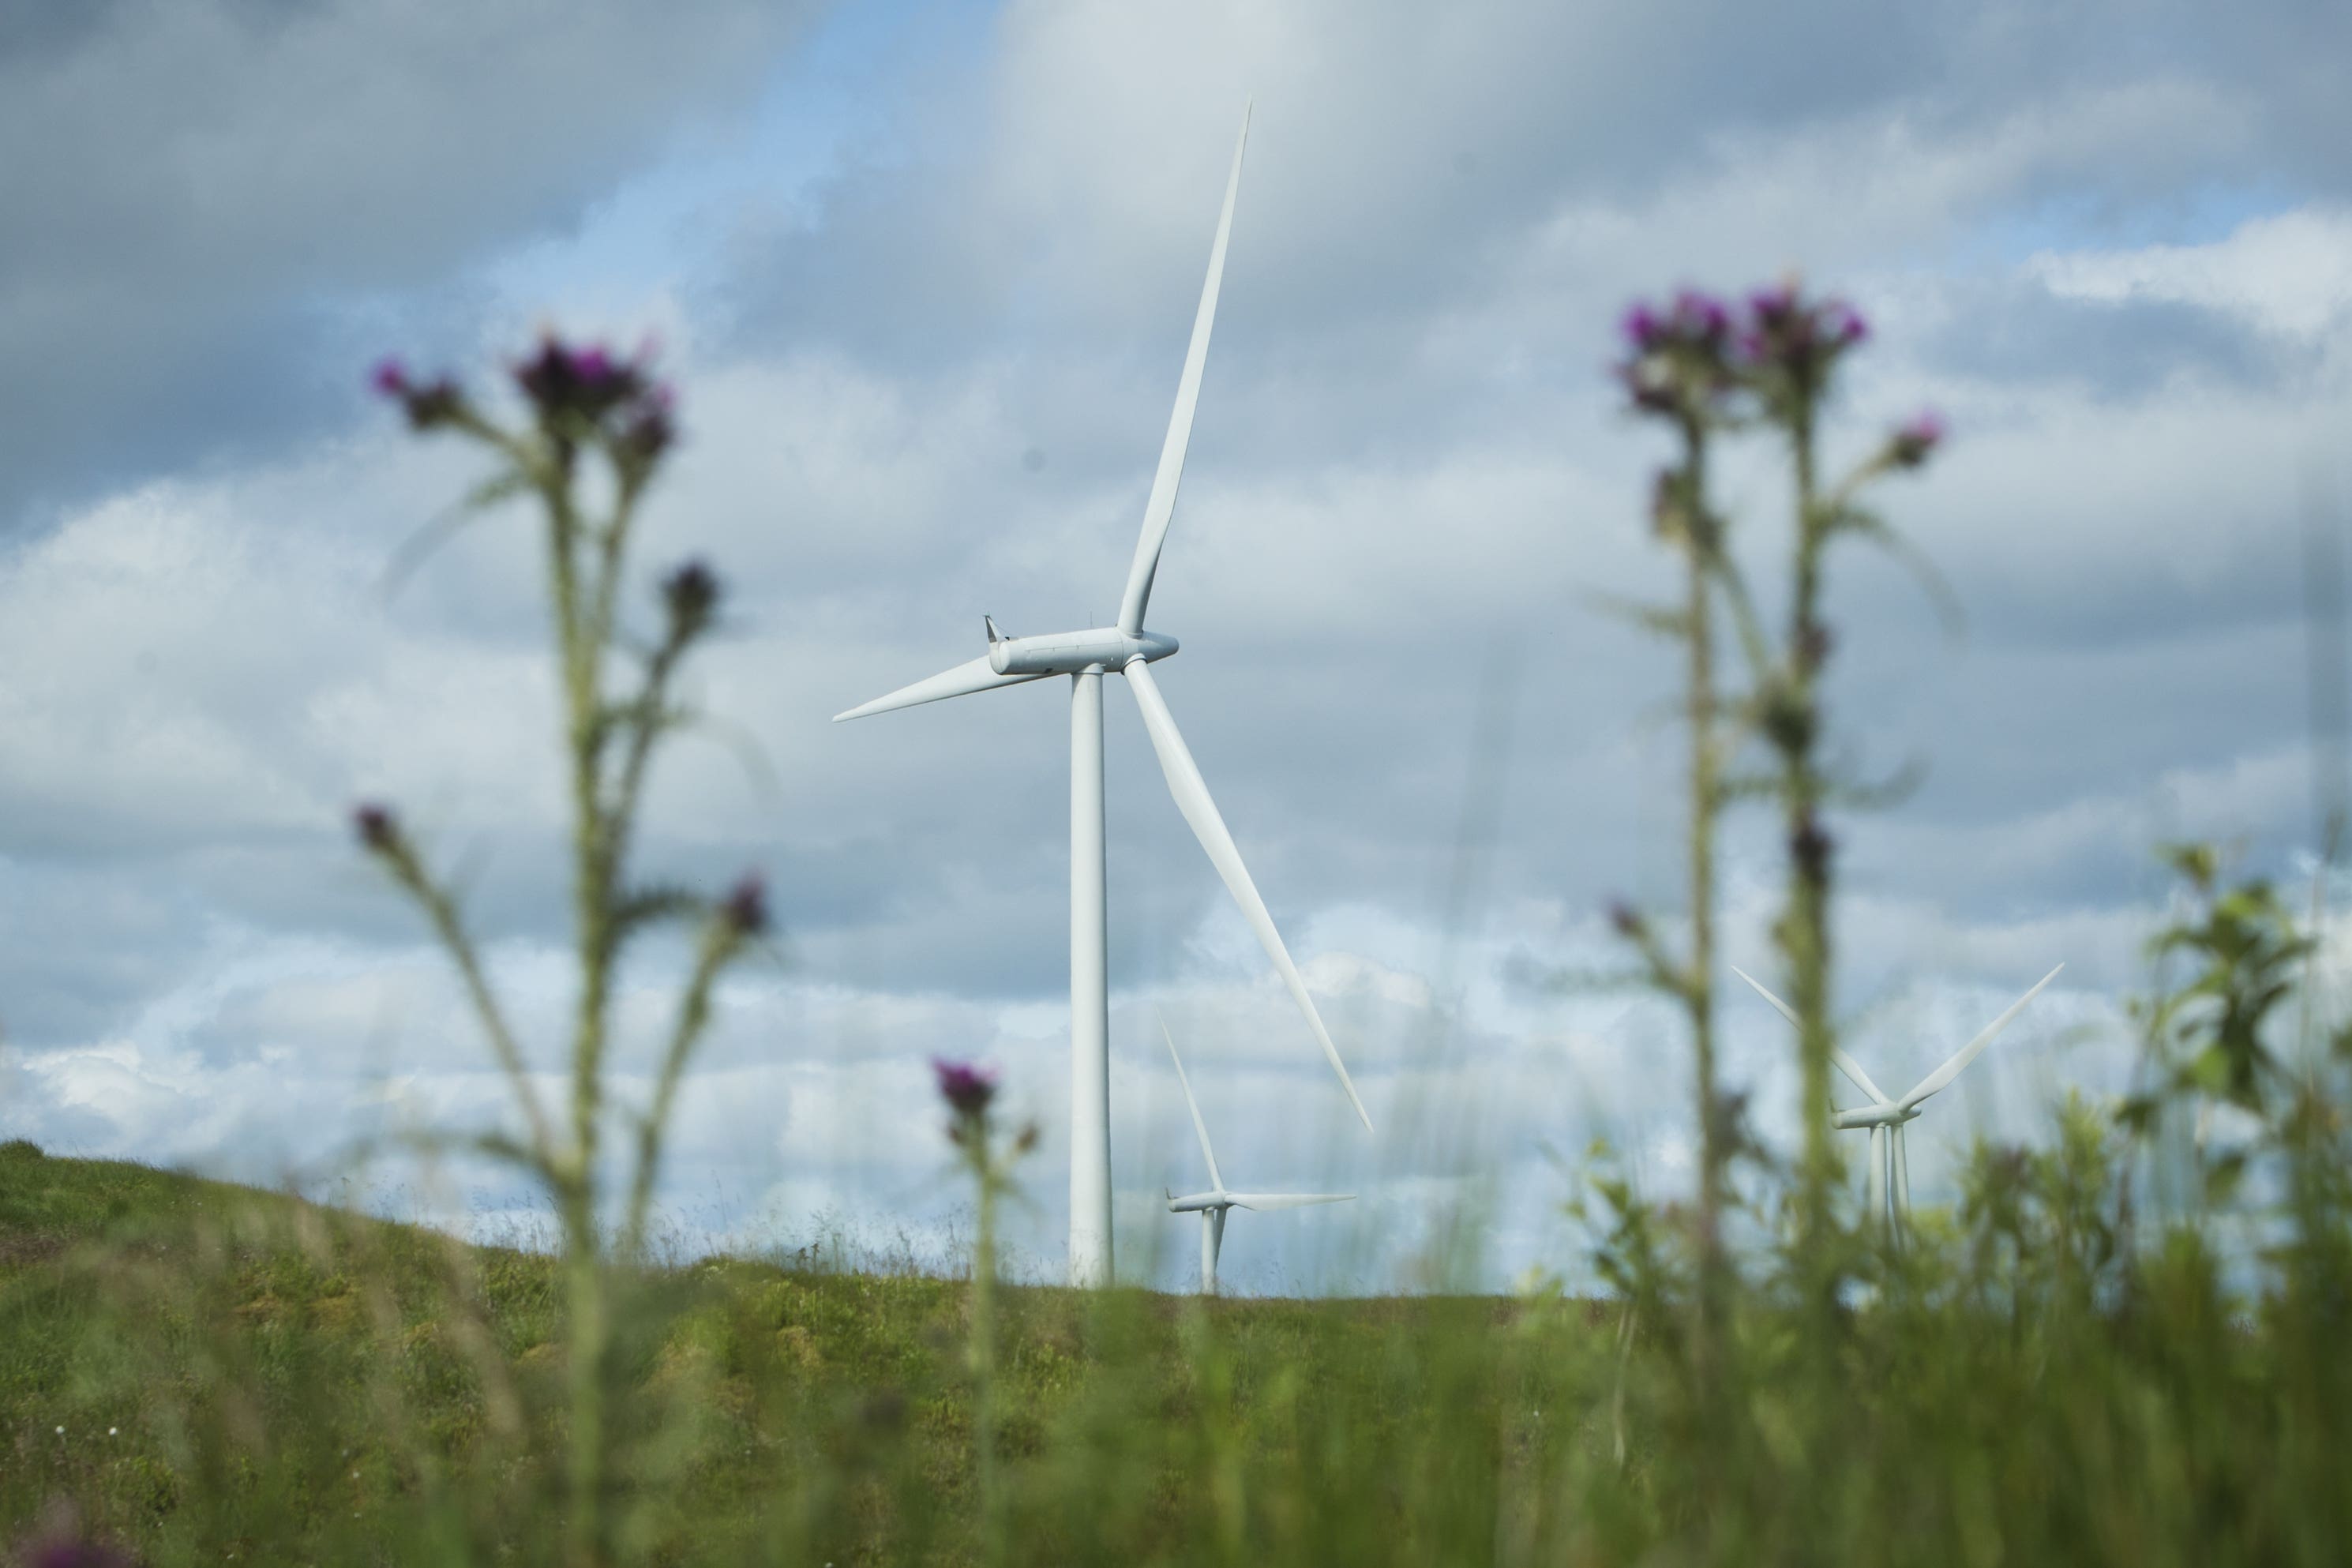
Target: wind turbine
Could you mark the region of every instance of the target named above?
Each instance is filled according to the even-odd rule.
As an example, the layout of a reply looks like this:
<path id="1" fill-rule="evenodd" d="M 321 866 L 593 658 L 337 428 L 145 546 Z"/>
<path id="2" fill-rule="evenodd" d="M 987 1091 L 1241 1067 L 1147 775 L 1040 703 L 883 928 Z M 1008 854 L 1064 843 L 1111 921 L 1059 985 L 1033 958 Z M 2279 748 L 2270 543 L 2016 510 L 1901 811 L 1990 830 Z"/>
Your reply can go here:
<path id="1" fill-rule="evenodd" d="M 1832 1047 L 1832 1063 L 1871 1100 L 1871 1104 L 1834 1112 L 1833 1124 L 1840 1129 L 1868 1128 L 1870 1132 L 1865 1212 L 1874 1223 L 1883 1218 L 1890 1229 L 1911 1212 L 1905 1127 L 1921 1114 L 1919 1106 L 1948 1086 L 2064 967 L 2063 962 L 1956 1053 L 1899 1099 L 1890 1099 L 1871 1079 L 1860 1064 L 1840 1048 Z M 1759 983 L 1734 965 L 1733 970 L 1793 1026 L 1800 1025 L 1795 1012 Z"/>
<path id="2" fill-rule="evenodd" d="M 1009 637 L 986 616 L 987 654 L 835 716 L 835 722 L 1063 674 L 1071 679 L 1071 924 L 1072 1068 L 1069 1279 L 1075 1286 L 1105 1286 L 1112 1277 L 1102 679 L 1110 671 L 1127 677 L 1175 803 L 1268 954 L 1368 1131 L 1370 1117 L 1148 668 L 1178 650 L 1177 639 L 1144 629 L 1144 616 L 1177 497 L 1217 303 L 1249 125 L 1246 109 L 1179 386 L 1116 625 L 1054 634 Z"/>
<path id="3" fill-rule="evenodd" d="M 1215 1294 L 1217 1289 L 1216 1270 L 1227 1212 L 1236 1207 L 1260 1211 L 1272 1211 L 1353 1200 L 1356 1194 L 1235 1194 L 1225 1189 L 1200 1110 L 1192 1095 L 1171 1035 L 1162 1017 L 1160 1021 L 1183 1090 L 1209 1173 L 1212 1190 L 1181 1197 L 1167 1194 L 1170 1213 L 1198 1212 L 1201 1217 L 1201 1294 Z"/>

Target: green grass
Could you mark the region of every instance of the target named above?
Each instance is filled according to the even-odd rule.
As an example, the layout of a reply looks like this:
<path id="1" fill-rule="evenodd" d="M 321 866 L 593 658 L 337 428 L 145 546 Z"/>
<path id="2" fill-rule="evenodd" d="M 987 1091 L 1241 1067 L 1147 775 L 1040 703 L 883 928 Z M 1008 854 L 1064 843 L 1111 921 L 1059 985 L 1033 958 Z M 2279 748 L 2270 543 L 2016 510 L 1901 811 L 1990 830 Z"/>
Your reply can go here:
<path id="1" fill-rule="evenodd" d="M 58 1499 L 161 1562 L 550 1557 L 559 1501 L 552 1462 L 560 1317 L 555 1261 L 137 1165 L 52 1158 L 14 1144 L 0 1161 L 0 1394 L 9 1459 L 0 1481 L 0 1522 L 15 1532 Z M 1531 1324 L 1507 1301 L 1445 1300 L 1339 1303 L 1190 1299 L 1017 1287 L 1004 1290 L 999 1436 L 1014 1480 L 1013 1536 L 1068 1561 L 1184 1561 L 1248 1556 L 1267 1542 L 1391 1559 L 1422 1531 L 1491 1532 Z M 970 1411 L 961 1372 L 969 1295 L 963 1283 L 910 1276 L 797 1272 L 719 1258 L 660 1273 L 633 1304 L 630 1547 L 657 1561 L 955 1560 L 973 1549 Z M 1547 1358 L 1546 1393 L 1574 1359 Z M 1418 1561 L 1447 1555 L 1429 1538 Z"/>
<path id="2" fill-rule="evenodd" d="M 1806 1308 L 1798 1266 L 1759 1262 L 1738 1299 L 1727 1388 L 1708 1394 L 1689 1375 L 1670 1215 L 1638 1210 L 1608 1245 L 1631 1286 L 1622 1304 L 1548 1300 L 1222 1300 L 1014 1287 L 1004 1291 L 999 1398 L 1012 1561 L 1101 1563 L 2336 1563 L 2352 1539 L 2352 1373 L 2343 1248 L 2311 1247 L 2262 1295 L 2236 1297 L 2192 1226 L 2132 1248 L 2095 1220 L 2115 1196 L 2105 1132 L 2080 1116 L 2048 1154 L 1981 1153 L 1968 1204 L 1905 1256 L 1853 1255 L 1870 1282 L 1823 1321 Z M 14 1535 L 60 1500 L 153 1563 L 532 1563 L 559 1556 L 562 1516 L 560 1298 L 553 1261 L 135 1165 L 58 1159 L 13 1144 L 0 1154 L 0 1526 Z M 656 1273 L 628 1299 L 619 1551 L 629 1561 L 701 1563 L 979 1561 L 962 1283 L 710 1259 Z"/>

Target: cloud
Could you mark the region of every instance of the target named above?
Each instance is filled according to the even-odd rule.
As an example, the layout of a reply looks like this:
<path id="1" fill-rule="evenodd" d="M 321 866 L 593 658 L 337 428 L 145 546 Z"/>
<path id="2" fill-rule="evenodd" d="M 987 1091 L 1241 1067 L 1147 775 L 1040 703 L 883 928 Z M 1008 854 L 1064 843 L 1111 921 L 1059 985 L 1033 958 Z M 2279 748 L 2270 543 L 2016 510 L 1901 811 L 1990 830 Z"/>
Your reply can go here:
<path id="1" fill-rule="evenodd" d="M 2352 214 L 2327 208 L 2305 208 L 2249 221 L 2221 240 L 2200 245 L 2153 245 L 2123 251 L 2039 253 L 2029 259 L 2025 269 L 2058 297 L 2115 302 L 2144 300 L 2198 305 L 2240 316 L 2269 333 L 2302 340 L 2335 328 L 2352 303 Z"/>
<path id="2" fill-rule="evenodd" d="M 9 159 L 0 184 L 14 237 L 0 263 L 0 356 L 38 370 L 41 396 L 21 400 L 0 437 L 0 521 L 13 524 L 28 500 L 74 498 L 105 478 L 199 458 L 218 445 L 261 450 L 273 435 L 312 433 L 348 415 L 354 381 L 327 365 L 367 352 L 338 309 L 350 302 L 464 290 L 458 274 L 488 248 L 563 222 L 693 117 L 722 116 L 744 104 L 801 20 L 802 7 L 709 0 L 665 8 L 502 0 L 437 13 L 382 0 L 296 6 L 258 0 L 114 0 L 111 4 L 45 8 L 0 37 L 0 141 L 40 154 Z"/>

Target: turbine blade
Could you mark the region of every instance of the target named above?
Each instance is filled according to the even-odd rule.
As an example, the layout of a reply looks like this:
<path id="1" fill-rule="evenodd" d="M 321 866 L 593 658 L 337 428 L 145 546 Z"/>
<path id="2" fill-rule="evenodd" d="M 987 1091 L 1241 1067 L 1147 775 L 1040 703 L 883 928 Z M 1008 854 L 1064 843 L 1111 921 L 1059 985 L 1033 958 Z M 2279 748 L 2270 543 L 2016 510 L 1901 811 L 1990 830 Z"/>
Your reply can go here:
<path id="1" fill-rule="evenodd" d="M 835 723 L 899 709 L 1042 679 L 1042 676 L 1026 674 L 1001 675 L 994 671 L 986 655 L 834 716 Z"/>
<path id="2" fill-rule="evenodd" d="M 1223 1186 L 1202 1117 L 1192 1094 L 1181 1062 L 1164 1018 L 1155 1006 L 1155 1017 L 1159 1019 L 1173 1061 L 1192 1119 L 1212 1181 L 1213 1187 L 1222 1191 Z"/>
<path id="3" fill-rule="evenodd" d="M 2064 967 L 2063 963 L 2053 970 L 1957 1053 L 1931 1073 L 1897 1103 L 1901 1110 L 1909 1110 L 1948 1086 Z"/>
<path id="4" fill-rule="evenodd" d="M 1210 258 L 1208 270 L 1171 416 L 1121 605 L 1118 626 L 1129 634 L 1139 632 L 1181 481 L 1220 290 L 1249 127 L 1250 110 L 1246 108 Z"/>
<path id="5" fill-rule="evenodd" d="M 1256 1211 L 1274 1211 L 1353 1200 L 1357 1194 L 1229 1194 L 1228 1197 L 1234 1205 Z"/>
<path id="6" fill-rule="evenodd" d="M 1372 1125 L 1349 1074 L 1265 907 L 1146 665 L 1139 658 L 1125 668 L 1174 800 L 1296 1000 L 1348 1097 L 1369 1132 Z"/>
<path id="7" fill-rule="evenodd" d="M 1858 1063 L 1841 1048 L 1832 1047 L 1833 1064 L 1874 1103 L 1885 1101 L 1886 1096 L 1872 1081 Z M 1754 989 L 1795 1027 L 1800 1024 L 1798 1017 L 1789 1006 L 1755 979 L 1735 966 L 1731 966 L 1733 972 Z"/>

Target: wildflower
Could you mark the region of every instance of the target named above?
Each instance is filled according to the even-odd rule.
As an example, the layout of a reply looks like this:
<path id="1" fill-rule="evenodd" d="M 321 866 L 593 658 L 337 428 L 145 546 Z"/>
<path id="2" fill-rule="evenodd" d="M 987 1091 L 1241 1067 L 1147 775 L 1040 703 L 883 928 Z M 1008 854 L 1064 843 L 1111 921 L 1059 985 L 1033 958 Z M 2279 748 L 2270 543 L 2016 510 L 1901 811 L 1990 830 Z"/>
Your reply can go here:
<path id="1" fill-rule="evenodd" d="M 625 456 L 641 464 L 649 464 L 657 458 L 674 443 L 676 434 L 672 415 L 676 395 L 667 384 L 658 384 L 641 400 L 619 435 L 619 446 Z"/>
<path id="2" fill-rule="evenodd" d="M 1768 394 L 1792 392 L 1807 397 L 1819 389 L 1834 358 L 1868 338 L 1868 321 L 1850 304 L 1835 298 L 1810 302 L 1792 281 L 1751 292 L 1738 339 L 1740 355 L 1750 376 L 1764 381 Z"/>
<path id="3" fill-rule="evenodd" d="M 646 389 L 642 374 L 635 364 L 615 361 L 601 345 L 572 349 L 551 334 L 543 337 L 537 355 L 513 367 L 514 379 L 546 420 L 572 414 L 593 421 L 642 396 Z"/>
<path id="4" fill-rule="evenodd" d="M 401 359 L 389 355 L 377 363 L 369 379 L 376 393 L 401 404 L 413 429 L 423 430 L 453 421 L 464 406 L 462 394 L 455 382 L 446 376 L 422 384 L 413 380 Z"/>
<path id="5" fill-rule="evenodd" d="M 941 1096 L 960 1118 L 975 1119 L 985 1113 L 996 1091 L 995 1075 L 992 1070 L 967 1062 L 953 1062 L 935 1058 L 932 1063 Z"/>
<path id="6" fill-rule="evenodd" d="M 1834 847 L 1833 839 L 1820 825 L 1817 819 L 1809 815 L 1790 839 L 1790 854 L 1799 869 L 1809 880 L 1819 882 L 1826 879 L 1828 864 Z"/>
<path id="7" fill-rule="evenodd" d="M 362 844 L 368 848 L 378 853 L 388 852 L 399 840 L 399 829 L 396 817 L 390 808 L 376 803 L 365 803 L 356 807 L 352 814 L 354 828 Z"/>
<path id="8" fill-rule="evenodd" d="M 1628 309 L 1620 323 L 1631 354 L 1616 369 L 1636 409 L 1688 421 L 1703 420 L 1717 411 L 1717 404 L 1736 387 L 1731 311 L 1718 300 L 1697 290 L 1684 289 L 1664 310 L 1638 302 Z"/>
<path id="9" fill-rule="evenodd" d="M 707 564 L 698 560 L 681 564 L 664 580 L 660 588 L 670 617 L 674 639 L 683 642 L 708 625 L 721 591 L 718 578 Z"/>
<path id="10" fill-rule="evenodd" d="M 1938 413 L 1930 409 L 1921 411 L 1896 429 L 1888 441 L 1888 461 L 1897 467 L 1910 468 L 1920 467 L 1943 441 L 1948 432 L 1947 423 Z"/>
<path id="11" fill-rule="evenodd" d="M 1835 644 L 1835 635 L 1832 628 L 1817 624 L 1807 626 L 1797 637 L 1796 645 L 1799 659 L 1807 670 L 1818 670 L 1826 661 Z"/>
<path id="12" fill-rule="evenodd" d="M 721 916 L 737 934 L 747 937 L 760 934 L 767 929 L 770 918 L 762 879 L 757 871 L 744 873 L 720 905 Z"/>

